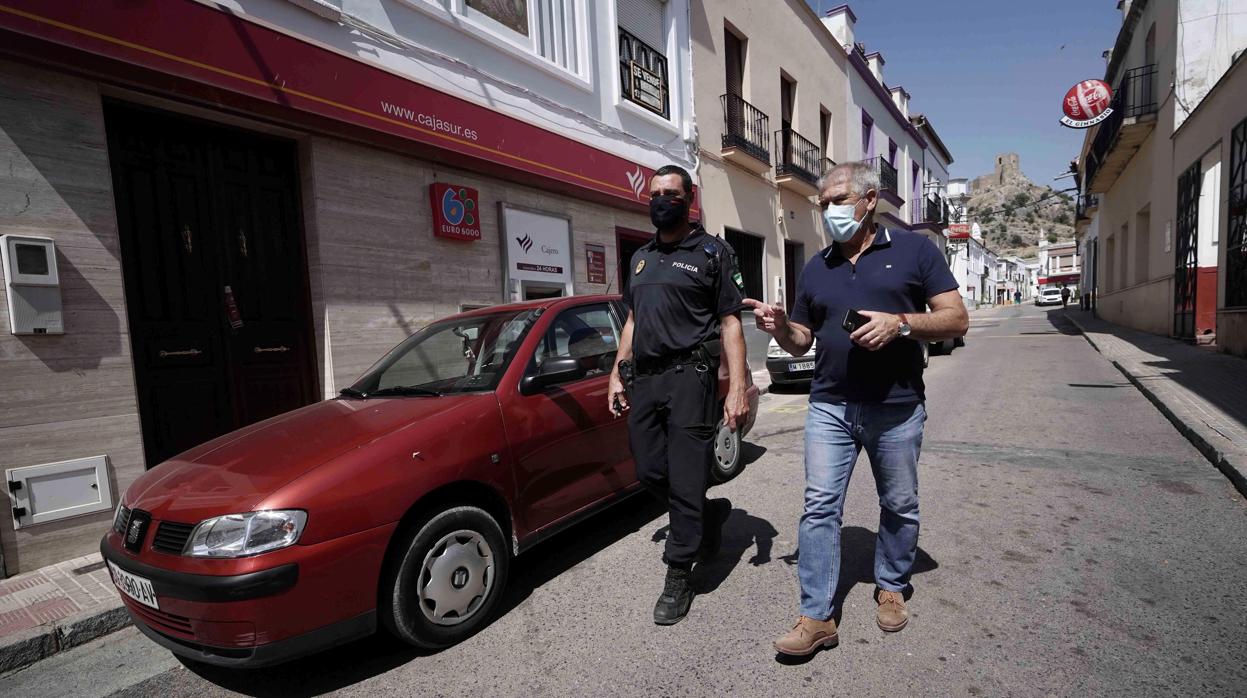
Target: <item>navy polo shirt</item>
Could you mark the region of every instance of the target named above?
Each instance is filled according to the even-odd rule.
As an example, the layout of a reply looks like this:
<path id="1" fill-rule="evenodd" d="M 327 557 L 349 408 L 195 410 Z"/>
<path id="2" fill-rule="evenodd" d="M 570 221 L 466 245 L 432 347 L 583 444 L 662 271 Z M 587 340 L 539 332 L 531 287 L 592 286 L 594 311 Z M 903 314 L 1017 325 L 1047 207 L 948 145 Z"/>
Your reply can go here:
<path id="1" fill-rule="evenodd" d="M 632 343 L 634 357 L 639 360 L 653 360 L 688 353 L 707 341 L 721 338 L 720 320 L 723 316 L 739 313 L 743 307 L 740 284 L 734 253 L 726 242 L 697 227 L 682 240 L 670 245 L 662 244 L 657 234 L 650 242 L 635 252 L 631 260 L 630 279 L 624 291 L 624 301 L 632 311 L 634 325 Z"/>
<path id="2" fill-rule="evenodd" d="M 818 341 L 810 400 L 816 402 L 910 403 L 926 400 L 919 341 L 899 337 L 878 351 L 870 351 L 852 343 L 842 325 L 848 309 L 906 313 L 926 312 L 928 298 L 960 287 L 942 255 L 931 241 L 916 233 L 878 228 L 873 244 L 861 253 L 855 265 L 842 255 L 836 242 L 809 260 L 799 281 L 796 304 L 790 319 L 811 329 Z"/>

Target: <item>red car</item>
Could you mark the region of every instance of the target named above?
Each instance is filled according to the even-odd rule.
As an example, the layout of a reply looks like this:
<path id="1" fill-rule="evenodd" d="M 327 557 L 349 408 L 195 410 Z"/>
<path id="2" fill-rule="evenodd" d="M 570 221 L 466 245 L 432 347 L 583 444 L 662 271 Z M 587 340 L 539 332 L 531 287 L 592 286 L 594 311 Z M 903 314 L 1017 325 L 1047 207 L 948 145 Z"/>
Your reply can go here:
<path id="1" fill-rule="evenodd" d="M 101 544 L 102 553 L 136 626 L 156 643 L 193 660 L 227 666 L 260 666 L 311 653 L 374 632 L 378 624 L 409 644 L 439 648 L 462 640 L 486 623 L 505 585 L 510 557 L 638 489 L 624 419 L 610 415 L 605 395 L 625 311 L 617 296 L 559 298 L 478 310 L 433 323 L 398 345 L 337 398 L 302 408 L 214 439 L 151 469 L 129 487 Z M 723 429 L 717 448 L 716 480 L 739 470 L 739 435 Z M 749 385 L 751 415 L 756 414 L 757 388 Z"/>

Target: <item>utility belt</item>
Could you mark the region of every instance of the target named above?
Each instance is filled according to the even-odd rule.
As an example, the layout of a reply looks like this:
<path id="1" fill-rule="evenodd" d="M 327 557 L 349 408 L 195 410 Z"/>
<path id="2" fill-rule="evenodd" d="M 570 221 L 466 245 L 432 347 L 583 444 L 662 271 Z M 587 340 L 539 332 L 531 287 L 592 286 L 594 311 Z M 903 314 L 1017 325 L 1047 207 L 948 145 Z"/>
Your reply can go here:
<path id="1" fill-rule="evenodd" d="M 688 351 L 670 354 L 652 359 L 640 359 L 635 361 L 631 371 L 638 375 L 656 375 L 680 366 L 694 366 L 696 370 L 701 371 L 717 370 L 720 359 L 722 343 L 718 339 L 705 342 L 693 349 Z"/>

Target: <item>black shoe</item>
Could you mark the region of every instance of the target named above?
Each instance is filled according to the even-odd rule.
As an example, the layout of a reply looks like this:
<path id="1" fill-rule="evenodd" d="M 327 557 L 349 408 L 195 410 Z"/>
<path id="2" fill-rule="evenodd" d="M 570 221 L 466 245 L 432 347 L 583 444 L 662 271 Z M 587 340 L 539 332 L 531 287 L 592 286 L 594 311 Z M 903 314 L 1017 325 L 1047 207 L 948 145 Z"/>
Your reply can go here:
<path id="1" fill-rule="evenodd" d="M 672 625 L 682 620 L 689 612 L 694 593 L 690 584 L 690 570 L 674 567 L 668 567 L 664 589 L 654 608 L 654 622 L 659 625 Z"/>
<path id="2" fill-rule="evenodd" d="M 731 501 L 725 498 L 710 500 L 707 504 L 704 516 L 703 533 L 702 542 L 697 555 L 697 561 L 704 562 L 710 560 L 718 554 L 722 541 L 722 527 L 730 515 L 732 507 Z"/>

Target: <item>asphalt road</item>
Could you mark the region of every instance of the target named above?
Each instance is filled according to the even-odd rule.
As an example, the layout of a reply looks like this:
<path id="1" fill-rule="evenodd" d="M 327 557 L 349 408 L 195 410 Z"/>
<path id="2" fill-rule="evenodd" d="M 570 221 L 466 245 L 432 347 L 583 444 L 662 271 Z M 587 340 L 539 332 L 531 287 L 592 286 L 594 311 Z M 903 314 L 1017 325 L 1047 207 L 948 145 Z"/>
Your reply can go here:
<path id="1" fill-rule="evenodd" d="M 796 522 L 801 507 L 803 394 L 768 394 L 748 449 L 750 464 L 740 478 L 715 490 L 735 502 L 721 556 L 697 572 L 700 594 L 688 619 L 672 628 L 654 627 L 649 616 L 661 583 L 660 551 L 665 517 L 653 503 L 637 497 L 548 542 L 517 562 L 503 613 L 486 629 L 458 647 L 426 655 L 374 638 L 282 667 L 248 673 L 185 666 L 129 628 L 0 680 L 0 694 L 29 697 L 113 694 L 159 696 L 350 694 L 355 695 L 992 695 L 1241 695 L 1247 684 L 1247 552 L 1247 506 L 1229 483 L 1055 311 L 1024 306 L 975 315 L 966 347 L 933 359 L 928 373 L 929 417 L 921 464 L 922 530 L 909 628 L 887 636 L 873 624 L 871 564 L 878 509 L 868 466 L 863 461 L 851 486 L 846 510 L 841 645 L 801 663 L 779 662 L 770 643 L 796 619 Z"/>

